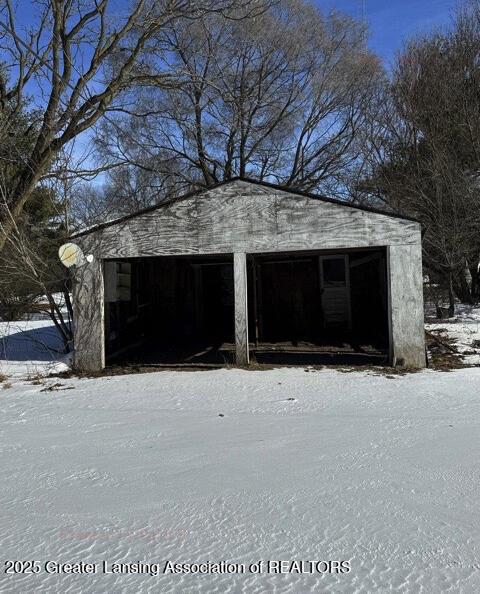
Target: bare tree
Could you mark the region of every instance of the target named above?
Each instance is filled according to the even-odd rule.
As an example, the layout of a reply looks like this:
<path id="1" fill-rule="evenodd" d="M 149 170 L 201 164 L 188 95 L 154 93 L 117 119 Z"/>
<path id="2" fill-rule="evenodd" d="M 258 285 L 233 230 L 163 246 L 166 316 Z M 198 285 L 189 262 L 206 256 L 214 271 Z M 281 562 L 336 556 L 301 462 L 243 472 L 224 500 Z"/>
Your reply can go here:
<path id="1" fill-rule="evenodd" d="M 359 152 L 355 140 L 364 112 L 362 108 L 368 100 L 380 67 L 375 57 L 366 50 L 364 27 L 347 16 L 336 14 L 325 16 L 311 3 L 300 0 L 281 0 L 266 12 L 244 20 L 225 20 L 209 14 L 195 21 L 175 21 L 155 34 L 156 48 L 148 57 L 149 76 L 123 96 L 125 107 L 122 115 L 105 122 L 98 143 L 101 153 L 113 161 L 122 162 L 150 173 L 149 182 L 156 176 L 160 190 L 153 199 L 162 198 L 163 181 L 168 180 L 168 188 L 186 189 L 195 186 L 207 186 L 236 175 L 275 180 L 283 184 L 305 189 L 324 189 L 338 194 L 344 190 L 348 170 L 355 166 Z M 178 87 L 167 87 L 162 84 L 164 50 L 171 56 L 173 67 L 183 82 Z"/>
<path id="2" fill-rule="evenodd" d="M 429 275 L 444 286 L 448 292 L 450 311 L 454 310 L 455 296 L 465 302 L 472 302 L 480 296 L 478 269 L 480 254 L 480 188 L 479 184 L 480 162 L 480 96 L 478 92 L 480 77 L 478 58 L 480 47 L 480 2 L 469 2 L 461 8 L 450 30 L 412 39 L 398 59 L 392 81 L 378 91 L 377 101 L 370 106 L 370 127 L 364 129 L 364 181 L 356 188 L 365 192 L 367 200 L 383 201 L 391 207 L 418 218 L 424 225 L 424 264 Z"/>
<path id="3" fill-rule="evenodd" d="M 114 107 L 114 101 L 136 78 L 147 72 L 137 67 L 155 37 L 179 19 L 194 21 L 209 12 L 220 14 L 227 9 L 232 18 L 242 18 L 250 10 L 256 12 L 264 9 L 260 0 L 244 0 L 240 2 L 232 0 L 137 0 L 124 15 L 118 14 L 110 0 L 52 0 L 35 2 L 36 20 L 26 28 L 18 26 L 16 10 L 11 0 L 0 0 L 0 58 L 9 70 L 10 78 L 0 75 L 0 110 L 15 114 L 21 111 L 28 96 L 33 97 L 32 113 L 37 116 L 31 127 L 35 134 L 35 141 L 11 181 L 7 195 L 0 207 L 0 251 L 4 245 L 34 188 L 47 172 L 55 156 L 72 140 L 96 124 L 98 120 Z M 176 84 L 170 69 L 166 68 L 163 72 L 156 72 L 155 80 L 160 87 Z"/>

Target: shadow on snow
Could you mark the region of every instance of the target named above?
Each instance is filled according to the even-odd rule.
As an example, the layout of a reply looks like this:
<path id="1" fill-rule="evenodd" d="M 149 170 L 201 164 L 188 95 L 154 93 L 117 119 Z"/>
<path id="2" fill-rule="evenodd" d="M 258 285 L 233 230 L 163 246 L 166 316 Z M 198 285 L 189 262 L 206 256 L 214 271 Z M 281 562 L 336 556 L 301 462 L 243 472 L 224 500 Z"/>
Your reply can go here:
<path id="1" fill-rule="evenodd" d="M 56 328 L 51 325 L 23 330 L 3 336 L 0 335 L 0 360 L 13 361 L 52 361 L 57 359 L 63 355 L 63 342 Z"/>

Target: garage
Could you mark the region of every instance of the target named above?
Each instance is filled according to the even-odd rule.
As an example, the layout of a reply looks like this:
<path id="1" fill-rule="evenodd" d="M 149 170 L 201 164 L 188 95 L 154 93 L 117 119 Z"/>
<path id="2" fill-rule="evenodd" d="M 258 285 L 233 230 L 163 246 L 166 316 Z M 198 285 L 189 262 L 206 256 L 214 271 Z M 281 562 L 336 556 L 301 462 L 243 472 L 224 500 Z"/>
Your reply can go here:
<path id="1" fill-rule="evenodd" d="M 75 321 L 75 359 L 78 369 L 102 369 L 107 365 L 154 364 L 230 364 L 271 363 L 302 364 L 377 363 L 416 368 L 425 366 L 422 281 L 421 230 L 419 222 L 393 214 L 247 179 L 236 179 L 185 195 L 131 215 L 98 225 L 71 238 L 90 256 L 88 264 L 75 270 L 74 297 Z"/>

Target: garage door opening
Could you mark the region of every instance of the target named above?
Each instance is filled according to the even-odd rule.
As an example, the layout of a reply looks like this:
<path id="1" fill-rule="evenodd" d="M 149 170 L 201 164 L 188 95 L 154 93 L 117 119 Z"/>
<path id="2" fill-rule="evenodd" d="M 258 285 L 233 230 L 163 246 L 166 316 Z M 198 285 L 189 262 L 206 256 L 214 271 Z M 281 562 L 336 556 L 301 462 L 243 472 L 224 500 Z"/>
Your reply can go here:
<path id="1" fill-rule="evenodd" d="M 388 304 L 385 249 L 331 252 L 249 255 L 247 261 L 249 352 L 252 361 L 269 364 L 339 364 L 388 363 L 389 353 Z M 235 362 L 235 328 L 233 255 L 207 257 L 157 257 L 105 261 L 105 340 L 107 363 L 120 365 L 226 364 Z"/>
<path id="2" fill-rule="evenodd" d="M 105 261 L 105 336 L 107 363 L 128 364 L 221 363 L 233 362 L 233 349 L 222 351 L 222 345 L 234 343 L 233 257 L 228 255 L 211 257 L 167 257 Z"/>
<path id="3" fill-rule="evenodd" d="M 298 254 L 255 255 L 249 257 L 248 278 L 248 296 L 250 351 L 252 358 L 263 363 L 300 363 L 305 364 L 340 363 L 388 363 L 389 350 L 386 261 L 386 254 L 384 249 L 330 253 L 325 252 Z"/>

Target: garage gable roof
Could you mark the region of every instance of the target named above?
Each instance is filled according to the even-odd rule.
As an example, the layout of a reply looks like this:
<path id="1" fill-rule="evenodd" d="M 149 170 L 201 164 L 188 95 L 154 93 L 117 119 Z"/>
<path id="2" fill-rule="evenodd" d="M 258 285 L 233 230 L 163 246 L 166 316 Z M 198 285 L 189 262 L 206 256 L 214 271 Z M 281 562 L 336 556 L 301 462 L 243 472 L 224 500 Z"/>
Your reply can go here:
<path id="1" fill-rule="evenodd" d="M 165 200 L 155 205 L 118 218 L 95 225 L 83 231 L 78 232 L 71 235 L 71 239 L 84 236 L 95 232 L 102 229 L 116 225 L 128 220 L 156 210 L 161 209 L 173 203 L 182 201 L 214 190 L 220 187 L 237 182 L 243 182 L 272 189 L 295 196 L 304 197 L 332 204 L 339 206 L 383 215 L 389 217 L 416 222 L 420 222 L 412 217 L 405 216 L 399 213 L 380 209 L 372 207 L 354 204 L 316 194 L 303 191 L 269 182 L 256 180 L 246 177 L 234 177 L 228 180 L 220 182 L 214 185 L 189 192 L 180 196 Z"/>

